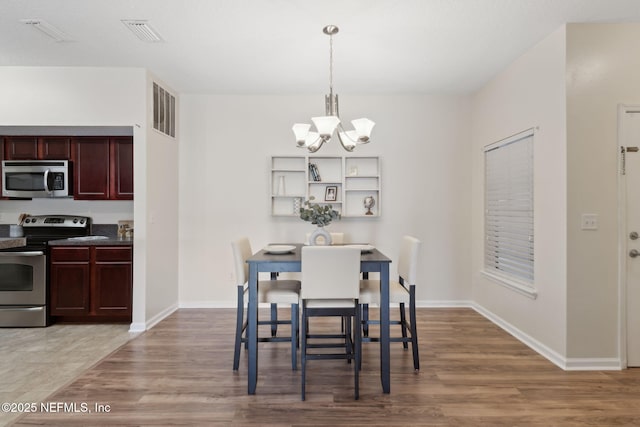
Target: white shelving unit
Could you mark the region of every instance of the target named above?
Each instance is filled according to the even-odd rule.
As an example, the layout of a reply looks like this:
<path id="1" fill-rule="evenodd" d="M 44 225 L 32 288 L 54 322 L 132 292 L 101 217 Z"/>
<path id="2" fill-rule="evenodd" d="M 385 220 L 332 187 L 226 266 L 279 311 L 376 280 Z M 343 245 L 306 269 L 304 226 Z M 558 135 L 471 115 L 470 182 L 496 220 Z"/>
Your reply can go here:
<path id="1" fill-rule="evenodd" d="M 371 218 L 380 216 L 380 209 L 381 191 L 380 162 L 378 157 L 355 156 L 351 157 L 327 156 L 272 156 L 271 161 L 271 212 L 273 216 L 298 216 L 299 208 L 303 202 L 313 196 L 314 202 L 322 205 L 329 204 L 344 217 L 354 217 Z M 371 214 L 367 214 L 368 210 L 364 206 L 365 197 L 373 197 L 375 203 L 371 210 Z M 330 192 L 335 195 L 335 200 L 327 200 L 328 189 L 334 189 Z M 312 164 L 316 173 L 312 172 Z"/>
<path id="2" fill-rule="evenodd" d="M 279 156 L 274 156 L 271 160 L 271 209 L 272 215 L 279 216 L 298 216 L 299 205 L 304 201 L 307 196 L 307 192 L 306 185 L 308 169 L 307 163 L 305 157 Z"/>
<path id="3" fill-rule="evenodd" d="M 349 217 L 356 217 L 379 216 L 380 208 L 380 166 L 378 157 L 345 157 L 345 184 L 344 197 L 346 209 L 343 215 Z M 370 196 L 374 198 L 374 206 L 370 209 L 371 215 L 366 215 L 369 210 L 364 207 L 364 198 Z"/>

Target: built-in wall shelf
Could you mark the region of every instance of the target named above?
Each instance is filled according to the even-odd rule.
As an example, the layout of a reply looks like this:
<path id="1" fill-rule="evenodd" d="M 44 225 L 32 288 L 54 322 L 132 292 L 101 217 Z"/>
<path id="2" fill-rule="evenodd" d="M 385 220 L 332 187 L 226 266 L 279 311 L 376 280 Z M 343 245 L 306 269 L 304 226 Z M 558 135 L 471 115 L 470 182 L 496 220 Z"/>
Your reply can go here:
<path id="1" fill-rule="evenodd" d="M 300 208 L 304 201 L 314 197 L 313 203 L 324 205 L 329 204 L 344 217 L 357 217 L 368 218 L 380 216 L 381 182 L 379 157 L 349 156 L 272 156 L 271 161 L 271 215 L 276 216 L 298 216 Z M 370 209 L 365 208 L 365 198 L 373 198 L 374 204 Z"/>

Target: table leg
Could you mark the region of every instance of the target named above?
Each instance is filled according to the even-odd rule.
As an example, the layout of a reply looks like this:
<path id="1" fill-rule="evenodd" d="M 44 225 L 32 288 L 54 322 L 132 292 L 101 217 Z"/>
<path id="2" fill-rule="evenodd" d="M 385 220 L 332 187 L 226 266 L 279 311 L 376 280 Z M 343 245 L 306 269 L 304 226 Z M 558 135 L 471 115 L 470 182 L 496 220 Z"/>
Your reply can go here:
<path id="1" fill-rule="evenodd" d="M 382 387 L 384 393 L 390 393 L 390 329 L 389 324 L 390 320 L 389 293 L 389 263 L 380 263 L 380 296 L 381 298 L 380 305 L 380 370 Z"/>
<path id="2" fill-rule="evenodd" d="M 247 315 L 248 321 L 246 334 L 248 342 L 248 394 L 255 394 L 257 381 L 258 361 L 258 353 L 257 348 L 258 342 L 257 338 L 258 324 L 258 276 L 257 265 L 249 263 L 249 294 L 248 311 Z"/>

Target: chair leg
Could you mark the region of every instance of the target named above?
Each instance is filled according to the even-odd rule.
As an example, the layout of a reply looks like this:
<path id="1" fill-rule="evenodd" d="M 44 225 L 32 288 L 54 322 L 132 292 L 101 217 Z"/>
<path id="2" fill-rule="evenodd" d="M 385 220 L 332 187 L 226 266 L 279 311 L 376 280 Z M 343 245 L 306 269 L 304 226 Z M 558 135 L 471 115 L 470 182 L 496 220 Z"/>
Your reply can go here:
<path id="1" fill-rule="evenodd" d="M 354 378 L 355 400 L 359 400 L 359 373 L 361 366 L 361 355 L 362 345 L 361 327 L 360 329 L 361 321 L 361 314 L 360 307 L 356 306 L 354 321 L 354 335 L 355 346 L 354 354 L 355 352 L 354 368 Z"/>
<path id="2" fill-rule="evenodd" d="M 405 309 L 405 304 L 400 302 L 399 306 L 400 314 L 400 319 L 402 333 L 402 337 L 405 339 L 407 338 L 407 325 Z M 407 340 L 404 340 L 402 344 L 404 349 L 408 349 L 408 345 L 406 341 Z"/>
<path id="3" fill-rule="evenodd" d="M 241 290 L 239 290 L 238 295 L 237 307 L 236 326 L 235 338 L 234 351 L 233 370 L 238 370 L 239 366 L 239 361 L 242 341 L 242 337 L 244 325 L 244 307 L 243 294 Z"/>
<path id="4" fill-rule="evenodd" d="M 306 362 L 306 352 L 308 320 L 306 314 L 306 310 L 303 304 L 302 312 L 301 331 L 300 333 L 301 347 L 301 400 L 305 400 Z"/>
<path id="5" fill-rule="evenodd" d="M 368 337 L 369 333 L 369 323 L 368 325 L 369 317 L 369 304 L 362 304 L 362 325 L 363 335 L 364 337 Z"/>
<path id="6" fill-rule="evenodd" d="M 272 302 L 270 306 L 271 310 L 271 336 L 274 337 L 277 335 L 277 323 L 278 319 L 277 310 L 277 304 L 273 303 Z"/>
<path id="7" fill-rule="evenodd" d="M 354 345 L 352 337 L 352 327 L 351 323 L 354 318 L 348 317 L 342 317 L 343 321 L 342 322 L 345 327 L 345 332 L 344 330 L 345 338 L 345 350 L 347 355 L 351 355 L 353 358 Z M 350 364 L 353 360 L 349 357 L 347 357 L 347 363 Z"/>
<path id="8" fill-rule="evenodd" d="M 410 309 L 411 337 L 413 357 L 414 368 L 417 372 L 420 369 L 419 364 L 418 341 L 417 327 L 416 316 L 415 291 L 413 288 L 410 297 Z"/>
<path id="9" fill-rule="evenodd" d="M 292 366 L 292 370 L 297 370 L 297 353 L 298 339 L 297 335 L 298 331 L 298 324 L 299 308 L 298 304 L 291 304 L 291 338 Z"/>

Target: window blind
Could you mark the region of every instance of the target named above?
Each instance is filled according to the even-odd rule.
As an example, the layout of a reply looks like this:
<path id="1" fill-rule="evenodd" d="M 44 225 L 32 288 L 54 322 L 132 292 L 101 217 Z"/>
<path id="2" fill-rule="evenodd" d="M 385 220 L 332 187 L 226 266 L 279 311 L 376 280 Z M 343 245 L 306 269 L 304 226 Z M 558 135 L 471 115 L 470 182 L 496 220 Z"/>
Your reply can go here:
<path id="1" fill-rule="evenodd" d="M 532 129 L 485 147 L 485 271 L 500 276 L 517 279 L 529 284 L 533 284 L 534 276 L 534 236 L 533 231 L 534 217 L 533 194 L 533 129 Z"/>

